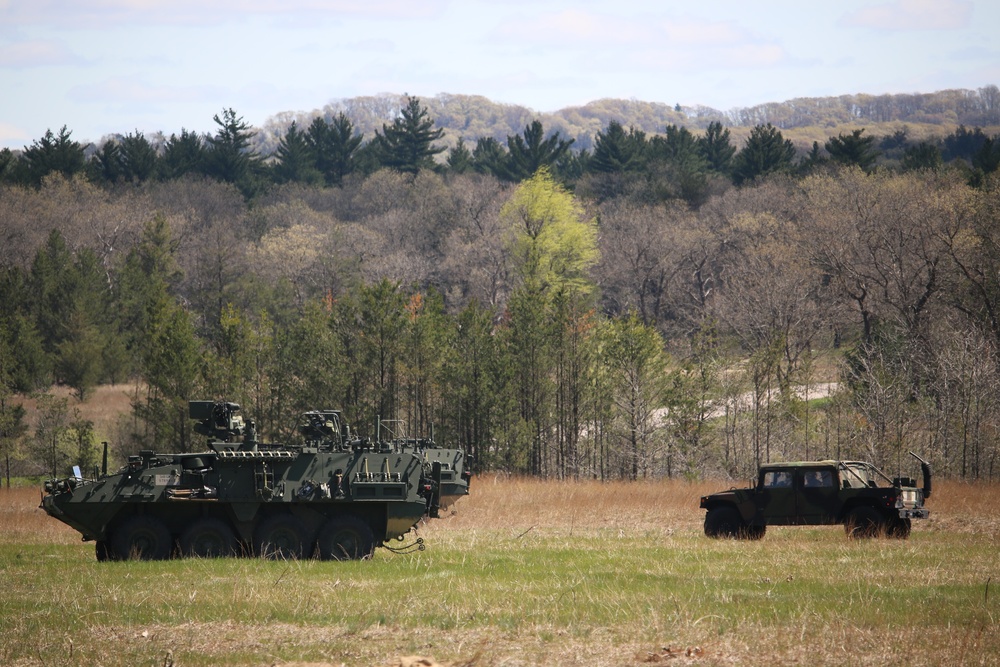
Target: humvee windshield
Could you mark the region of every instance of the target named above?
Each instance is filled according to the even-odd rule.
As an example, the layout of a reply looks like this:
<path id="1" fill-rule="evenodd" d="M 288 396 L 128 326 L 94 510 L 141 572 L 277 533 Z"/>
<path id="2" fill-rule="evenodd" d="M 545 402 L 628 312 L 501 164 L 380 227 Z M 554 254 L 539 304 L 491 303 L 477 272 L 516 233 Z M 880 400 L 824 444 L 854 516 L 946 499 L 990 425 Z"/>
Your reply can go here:
<path id="1" fill-rule="evenodd" d="M 892 486 L 892 481 L 886 477 L 871 465 L 865 463 L 851 462 L 840 463 L 842 483 L 844 488 L 860 488 L 869 487 Z"/>

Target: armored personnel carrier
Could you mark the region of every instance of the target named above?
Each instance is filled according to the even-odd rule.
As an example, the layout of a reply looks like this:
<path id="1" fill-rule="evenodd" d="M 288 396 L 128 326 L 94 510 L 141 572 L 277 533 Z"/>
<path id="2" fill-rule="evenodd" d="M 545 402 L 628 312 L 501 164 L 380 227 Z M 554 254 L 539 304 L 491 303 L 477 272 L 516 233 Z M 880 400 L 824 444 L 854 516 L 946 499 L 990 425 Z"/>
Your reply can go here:
<path id="1" fill-rule="evenodd" d="M 72 477 L 45 482 L 41 507 L 52 516 L 81 532 L 84 541 L 95 540 L 97 560 L 164 559 L 175 555 L 203 557 L 251 555 L 273 558 L 361 559 L 370 557 L 378 545 L 398 551 L 423 547 L 422 539 L 398 548 L 387 545 L 392 540 L 401 540 L 426 515 L 437 516 L 440 510 L 468 493 L 471 474 L 462 450 L 438 448 L 431 439 L 371 440 L 354 436 L 338 410 L 304 412 L 297 425 L 304 441 L 296 447 L 258 442 L 254 423 L 241 418 L 239 404 L 193 400 L 189 405 L 190 418 L 197 420 L 195 431 L 208 437 L 205 452 L 162 454 L 146 451 L 131 457 L 123 469 L 108 475 L 106 444 L 102 472 L 86 480 L 77 469 Z"/>
<path id="2" fill-rule="evenodd" d="M 918 488 L 914 479 L 907 477 L 889 478 L 871 463 L 858 461 L 807 461 L 768 464 L 760 467 L 756 486 L 744 489 L 732 489 L 702 497 L 699 506 L 706 510 L 704 529 L 706 536 L 720 538 L 761 539 L 768 525 L 819 525 L 842 524 L 850 537 L 873 537 L 879 535 L 904 539 L 911 533 L 911 520 L 929 518 L 923 501 L 931 496 L 931 465 L 910 451 L 922 468 L 923 486 Z"/>

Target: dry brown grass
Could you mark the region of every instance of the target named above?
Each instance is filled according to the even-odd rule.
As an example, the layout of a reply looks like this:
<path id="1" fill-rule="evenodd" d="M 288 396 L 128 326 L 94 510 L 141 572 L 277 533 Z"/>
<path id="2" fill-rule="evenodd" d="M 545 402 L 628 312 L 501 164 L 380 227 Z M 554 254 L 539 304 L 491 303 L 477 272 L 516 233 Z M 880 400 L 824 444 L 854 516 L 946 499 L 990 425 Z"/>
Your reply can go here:
<path id="1" fill-rule="evenodd" d="M 58 398 L 66 399 L 70 415 L 76 409 L 81 417 L 94 423 L 96 433 L 100 439 L 109 439 L 114 431 L 114 427 L 120 417 L 131 413 L 131 403 L 137 391 L 137 384 L 119 384 L 117 385 L 100 385 L 91 390 L 83 402 L 78 401 L 70 388 L 62 386 L 54 386 L 47 393 Z M 22 396 L 18 398 L 26 411 L 26 423 L 35 424 L 39 401 L 30 396 Z"/>
<path id="2" fill-rule="evenodd" d="M 757 544 L 704 539 L 697 499 L 728 484 L 669 481 L 644 483 L 552 482 L 497 476 L 475 478 L 472 495 L 459 503 L 454 514 L 419 527 L 430 550 L 404 557 L 379 552 L 373 562 L 284 564 L 245 560 L 98 564 L 75 532 L 37 510 L 37 489 L 0 490 L 0 569 L 11 577 L 0 603 L 0 625 L 21 639 L 0 639 L 0 661 L 18 666 L 163 664 L 169 650 L 176 667 L 207 665 L 329 667 L 460 665 L 731 665 L 820 664 L 880 665 L 999 664 L 1000 636 L 993 618 L 1000 592 L 991 592 L 988 583 L 1000 573 L 996 545 L 1000 486 L 939 482 L 931 499 L 932 519 L 916 523 L 912 540 L 851 543 L 839 528 L 778 528 Z"/>

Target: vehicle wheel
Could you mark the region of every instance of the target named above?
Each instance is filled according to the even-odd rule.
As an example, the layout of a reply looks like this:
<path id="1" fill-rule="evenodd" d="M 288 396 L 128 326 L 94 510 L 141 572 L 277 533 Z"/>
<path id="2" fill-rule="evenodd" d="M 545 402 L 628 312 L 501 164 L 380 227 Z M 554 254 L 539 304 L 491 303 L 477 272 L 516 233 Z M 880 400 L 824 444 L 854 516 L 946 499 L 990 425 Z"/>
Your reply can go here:
<path id="1" fill-rule="evenodd" d="M 198 520 L 185 530 L 180 539 L 180 550 L 182 555 L 189 557 L 211 558 L 232 556 L 236 554 L 238 544 L 236 536 L 232 528 L 225 522 L 216 518 L 203 518 Z"/>
<path id="2" fill-rule="evenodd" d="M 742 532 L 741 537 L 750 540 L 760 540 L 766 535 L 766 525 L 762 525 L 760 526 L 746 526 Z"/>
<path id="3" fill-rule="evenodd" d="M 107 542 L 99 539 L 95 544 L 95 548 L 96 558 L 98 562 L 105 562 L 117 560 L 112 552 Z"/>
<path id="4" fill-rule="evenodd" d="M 887 529 L 887 535 L 892 538 L 899 539 L 906 539 L 909 537 L 911 530 L 911 520 L 909 519 L 895 518 L 889 525 Z"/>
<path id="5" fill-rule="evenodd" d="M 109 543 L 109 555 L 116 560 L 162 560 L 170 557 L 173 547 L 173 541 L 169 531 L 163 522 L 155 517 L 140 515 L 127 520 L 114 530 Z"/>
<path id="6" fill-rule="evenodd" d="M 704 524 L 704 531 L 706 536 L 714 538 L 736 538 L 743 537 L 748 528 L 735 508 L 727 506 L 713 508 L 707 512 Z"/>
<path id="7" fill-rule="evenodd" d="M 375 541 L 373 533 L 368 524 L 356 516 L 346 516 L 332 519 L 327 522 L 321 530 L 317 541 L 320 558 L 324 560 L 352 560 L 367 559 L 371 557 L 375 548 Z"/>
<path id="8" fill-rule="evenodd" d="M 300 520 L 289 514 L 278 514 L 263 520 L 254 531 L 254 546 L 256 555 L 265 558 L 279 560 L 302 559 L 306 553 L 311 553 L 311 546 L 308 542 L 305 528 Z"/>
<path id="9" fill-rule="evenodd" d="M 852 538 L 870 538 L 878 536 L 880 532 L 885 529 L 885 521 L 881 514 L 873 508 L 866 506 L 861 506 L 855 508 L 848 513 L 845 522 L 845 530 L 848 536 Z"/>

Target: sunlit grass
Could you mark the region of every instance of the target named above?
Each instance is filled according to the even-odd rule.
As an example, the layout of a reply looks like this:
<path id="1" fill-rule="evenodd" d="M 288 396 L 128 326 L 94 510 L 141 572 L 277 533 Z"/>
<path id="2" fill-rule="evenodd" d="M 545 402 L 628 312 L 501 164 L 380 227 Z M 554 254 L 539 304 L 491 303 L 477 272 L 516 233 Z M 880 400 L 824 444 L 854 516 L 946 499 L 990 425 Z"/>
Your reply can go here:
<path id="1" fill-rule="evenodd" d="M 249 559 L 187 560 L 153 563 L 96 563 L 92 544 L 81 544 L 76 533 L 37 511 L 37 490 L 0 491 L 0 568 L 5 586 L 0 597 L 0 665 L 162 665 L 168 652 L 177 666 L 302 664 L 388 665 L 403 655 L 424 655 L 451 665 L 642 664 L 657 658 L 680 664 L 996 664 L 1000 655 L 997 526 L 993 513 L 1000 495 L 997 487 L 939 484 L 930 503 L 932 519 L 916 523 L 910 540 L 847 541 L 841 528 L 772 528 L 761 542 L 716 541 L 702 536 L 698 496 L 726 484 L 667 482 L 643 484 L 559 483 L 487 478 L 474 480 L 473 495 L 459 502 L 456 514 L 419 527 L 429 549 L 404 556 L 378 550 L 372 562 L 272 562 Z"/>

